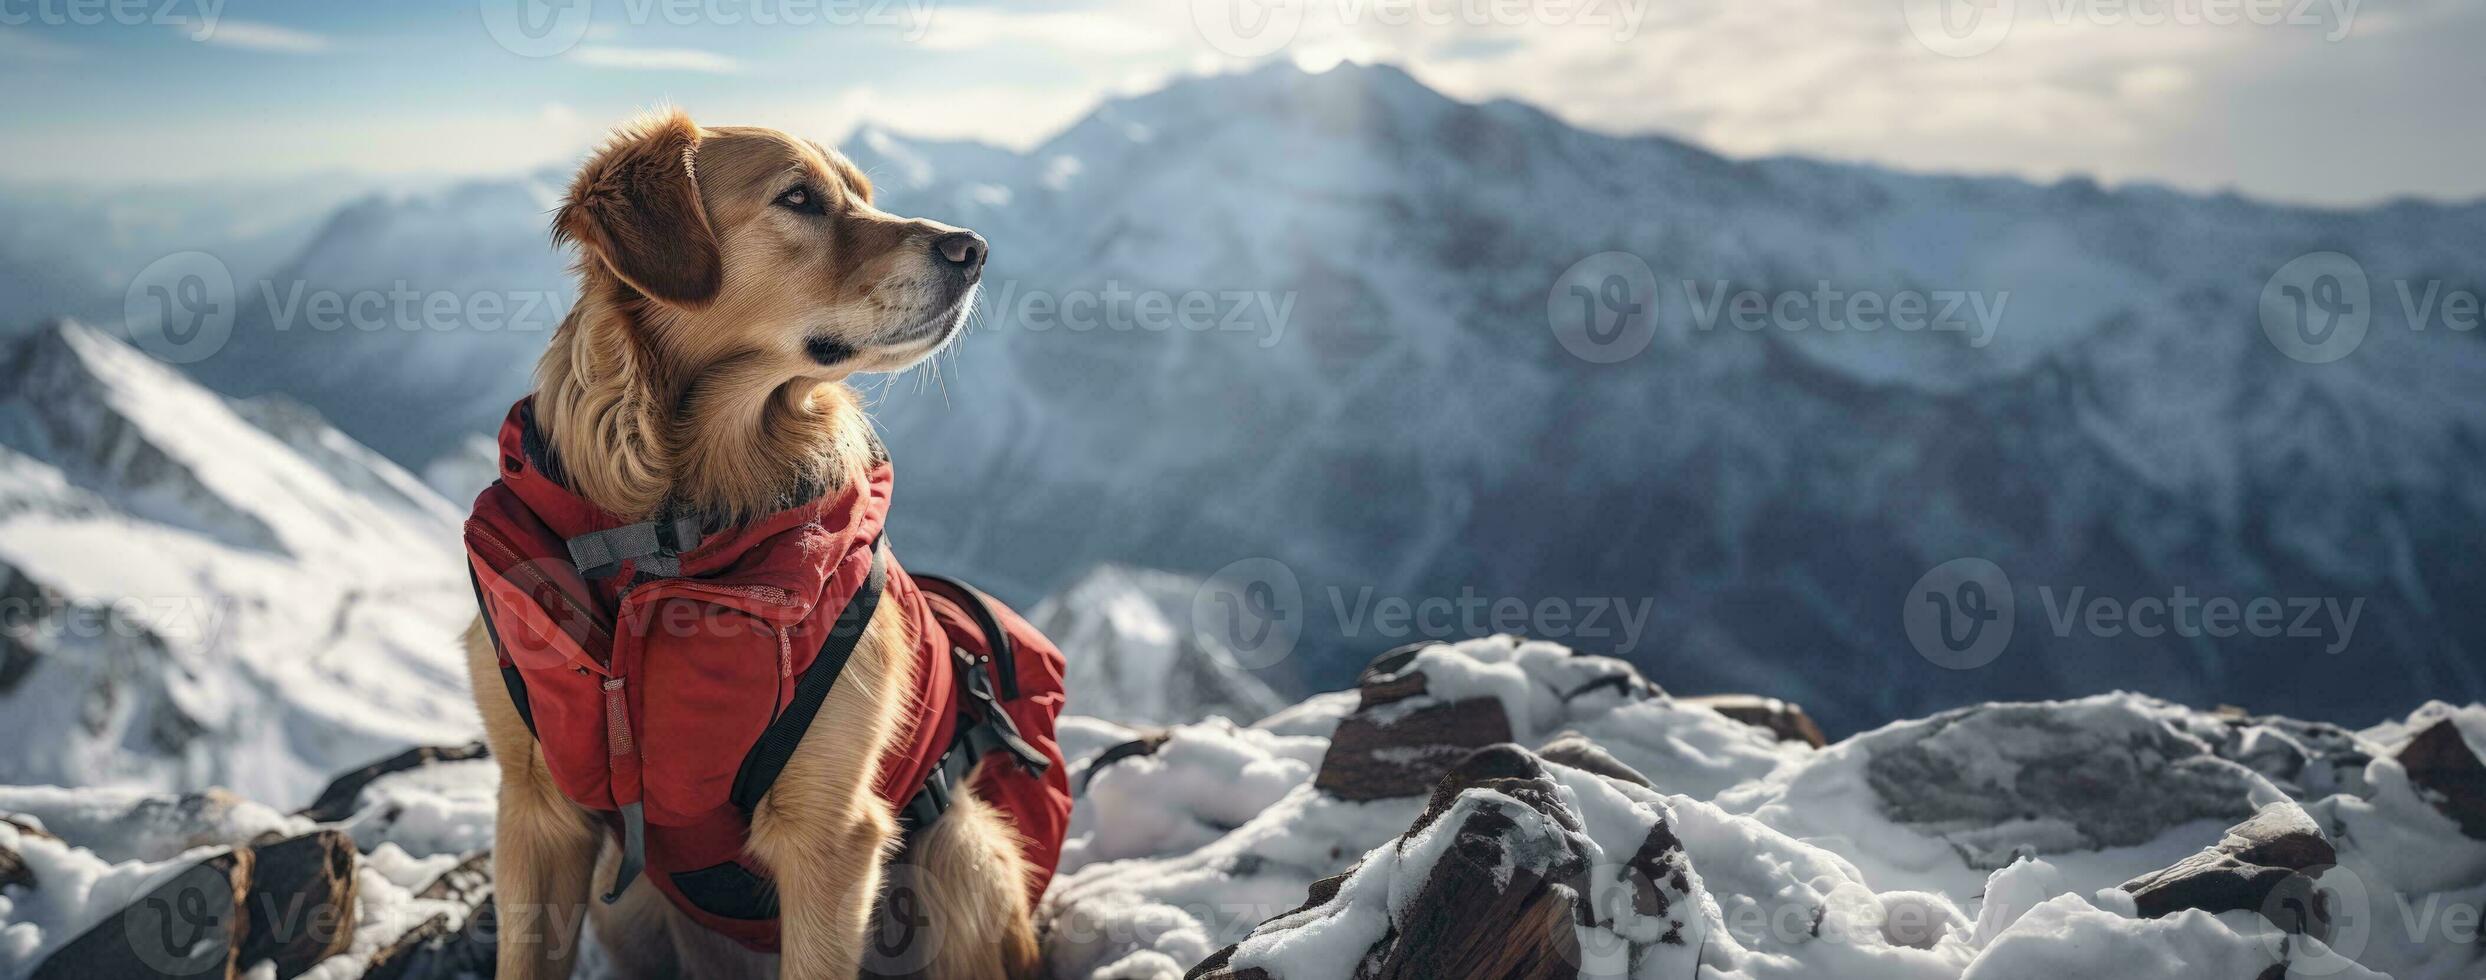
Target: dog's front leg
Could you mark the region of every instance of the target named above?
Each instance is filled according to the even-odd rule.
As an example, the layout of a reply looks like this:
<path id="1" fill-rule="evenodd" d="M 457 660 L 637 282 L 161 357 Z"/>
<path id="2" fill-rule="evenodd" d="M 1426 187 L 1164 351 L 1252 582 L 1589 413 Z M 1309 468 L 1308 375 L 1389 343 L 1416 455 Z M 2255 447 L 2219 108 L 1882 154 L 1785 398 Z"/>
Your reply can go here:
<path id="1" fill-rule="evenodd" d="M 532 748 L 514 764 L 504 762 L 493 860 L 499 933 L 497 954 L 498 976 L 507 980 L 562 980 L 571 974 L 587 909 L 599 841 L 598 832 L 581 811 L 560 796 Z"/>
<path id="2" fill-rule="evenodd" d="M 852 812 L 816 805 L 762 805 L 754 815 L 750 852 L 766 866 L 778 889 L 781 933 L 781 977 L 787 980 L 851 980 L 858 975 L 880 886 L 882 859 L 897 830 L 890 816 L 873 804 Z"/>
<path id="3" fill-rule="evenodd" d="M 570 975 L 575 959 L 600 836 L 587 814 L 564 797 L 553 782 L 533 734 L 504 688 L 496 653 L 482 619 L 472 622 L 464 636 L 469 671 L 486 738 L 500 774 L 493 858 L 498 925 L 497 976 L 511 980 L 560 980 Z"/>

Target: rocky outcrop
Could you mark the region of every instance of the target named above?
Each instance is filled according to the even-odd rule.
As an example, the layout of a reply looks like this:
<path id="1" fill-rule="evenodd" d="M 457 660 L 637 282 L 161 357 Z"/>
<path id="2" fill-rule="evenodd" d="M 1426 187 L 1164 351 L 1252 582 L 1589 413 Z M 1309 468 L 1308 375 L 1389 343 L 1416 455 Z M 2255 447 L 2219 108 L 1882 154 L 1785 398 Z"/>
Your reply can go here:
<path id="1" fill-rule="evenodd" d="M 1376 658 L 1358 676 L 1359 707 L 1339 723 L 1315 781 L 1317 788 L 1340 799 L 1364 800 L 1421 795 L 1434 785 L 1449 767 L 1475 749 L 1512 740 L 1512 724 L 1500 702 L 1488 696 L 1445 701 L 1429 693 L 1427 675 L 1410 667 L 1425 644 L 1397 648 Z"/>
<path id="2" fill-rule="evenodd" d="M 325 830 L 253 848 L 251 883 L 247 892 L 248 918 L 236 962 L 248 966 L 270 961 L 278 980 L 294 977 L 349 946 L 357 924 L 356 864 L 359 856 L 352 839 L 337 831 Z"/>
<path id="3" fill-rule="evenodd" d="M 1292 932 L 1379 930 L 1350 973 L 1375 980 L 1423 980 L 1459 976 L 1561 980 L 1577 977 L 1593 956 L 1601 962 L 1638 962 L 1644 946 L 1688 950 L 1686 922 L 1697 912 L 1690 867 L 1679 840 L 1661 816 L 1634 841 L 1592 839 L 1567 790 L 1536 754 L 1506 743 L 1471 752 L 1447 770 L 1406 832 L 1345 874 L 1314 883 L 1303 906 L 1264 922 L 1241 942 L 1218 952 L 1189 971 L 1189 980 L 1262 980 L 1284 974 Z M 1599 873 L 1617 873 L 1630 899 L 1616 908 L 1592 909 L 1586 900 Z M 1583 949 L 1583 936 L 1604 936 L 1610 949 Z M 1597 867 L 1628 852 L 1622 869 Z"/>
<path id="4" fill-rule="evenodd" d="M 1139 738 L 1115 744 L 1082 765 L 1078 771 L 1077 782 L 1079 793 L 1085 795 L 1088 787 L 1099 771 L 1120 761 L 1151 755 L 1167 741 L 1171 734 L 1168 730 L 1160 729 L 1144 734 Z"/>
<path id="5" fill-rule="evenodd" d="M 2435 808 L 2458 824 L 2465 836 L 2486 841 L 2486 768 L 2464 738 L 2455 721 L 2441 720 L 2414 736 L 2396 757 L 2407 771 L 2411 783 L 2427 793 Z"/>
<path id="6" fill-rule="evenodd" d="M 467 761 L 486 757 L 489 749 L 483 741 L 457 746 L 426 746 L 413 748 L 340 775 L 330 782 L 310 805 L 296 814 L 321 822 L 341 821 L 353 815 L 364 789 L 381 777 L 441 762 Z"/>
<path id="7" fill-rule="evenodd" d="M 1682 702 L 1707 707 L 1731 719 L 1769 732 L 1780 741 L 1796 742 L 1819 748 L 1826 746 L 1827 740 L 1821 728 L 1800 706 L 1780 699 L 1748 694 L 1720 694 L 1678 698 Z"/>
<path id="8" fill-rule="evenodd" d="M 2121 888 L 2133 896 L 2140 915 L 2157 919 L 2189 908 L 2215 913 L 2244 910 L 2257 911 L 2287 931 L 2326 934 L 2329 916 L 2313 880 L 2338 861 L 2334 845 L 2301 806 L 2292 802 L 2277 802 L 2264 807 L 2252 817 L 2230 829 L 2220 842 L 2169 867 L 2128 880 Z"/>
<path id="9" fill-rule="evenodd" d="M 497 935 L 497 908 L 490 895 L 491 865 L 489 852 L 478 852 L 456 866 L 416 894 L 421 899 L 455 901 L 465 908 L 462 912 L 439 912 L 372 954 L 362 980 L 449 980 L 460 977 L 489 975 L 494 965 Z"/>
<path id="10" fill-rule="evenodd" d="M 247 932 L 249 912 L 246 900 L 252 875 L 252 852 L 246 848 L 228 850 L 198 861 L 53 952 L 33 972 L 29 980 L 88 980 L 107 977 L 150 977 L 232 978 L 237 974 L 238 937 Z"/>
<path id="11" fill-rule="evenodd" d="M 266 972 L 279 980 L 295 977 L 348 947 L 358 925 L 355 870 L 358 856 L 351 839 L 336 831 L 321 832 L 226 850 L 189 867 L 52 953 L 34 973 L 34 978 L 76 978 L 138 976 L 231 977 L 267 964 Z"/>

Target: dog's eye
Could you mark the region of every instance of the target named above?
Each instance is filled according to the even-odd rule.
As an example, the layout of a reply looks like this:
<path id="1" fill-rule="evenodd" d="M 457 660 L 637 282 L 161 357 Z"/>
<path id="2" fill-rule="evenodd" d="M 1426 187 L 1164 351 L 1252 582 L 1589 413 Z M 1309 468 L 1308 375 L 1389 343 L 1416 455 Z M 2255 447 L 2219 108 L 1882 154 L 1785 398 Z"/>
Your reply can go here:
<path id="1" fill-rule="evenodd" d="M 824 214 L 825 210 L 820 198 L 813 190 L 806 186 L 798 186 L 781 194 L 774 202 L 778 206 L 802 213 L 811 214 Z"/>

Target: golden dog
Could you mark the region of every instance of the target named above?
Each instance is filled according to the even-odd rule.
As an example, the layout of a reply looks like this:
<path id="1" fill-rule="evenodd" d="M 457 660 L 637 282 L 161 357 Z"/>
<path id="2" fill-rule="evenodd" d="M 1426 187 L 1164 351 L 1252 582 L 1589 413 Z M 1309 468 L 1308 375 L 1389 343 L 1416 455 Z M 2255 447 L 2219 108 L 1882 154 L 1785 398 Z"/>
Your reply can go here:
<path id="1" fill-rule="evenodd" d="M 768 128 L 701 128 L 676 111 L 622 128 L 579 172 L 554 222 L 555 239 L 578 246 L 578 300 L 537 367 L 537 419 L 579 494 L 611 514 L 637 521 L 668 505 L 726 523 L 785 507 L 798 486 L 839 488 L 862 478 L 873 451 L 867 421 L 846 376 L 904 369 L 937 352 L 966 322 L 985 255 L 985 241 L 964 229 L 876 210 L 866 176 L 837 153 Z M 581 920 L 592 918 L 609 960 L 626 976 L 854 978 L 863 967 L 885 863 L 898 842 L 894 817 L 870 786 L 914 691 L 908 629 L 885 603 L 774 787 L 753 812 L 748 855 L 774 879 L 782 910 L 782 954 L 755 954 L 685 919 L 642 878 L 611 906 L 590 902 L 591 889 L 612 877 L 613 851 L 602 825 L 562 795 L 502 683 L 494 649 L 479 620 L 465 637 L 476 700 L 501 778 L 494 866 L 500 927 L 498 975 L 508 980 L 567 976 L 575 961 Z M 934 949 L 915 951 L 906 972 L 937 978 L 1021 978 L 1039 970 L 1024 884 L 1029 872 L 1006 818 L 962 792 L 955 807 L 903 854 Z"/>

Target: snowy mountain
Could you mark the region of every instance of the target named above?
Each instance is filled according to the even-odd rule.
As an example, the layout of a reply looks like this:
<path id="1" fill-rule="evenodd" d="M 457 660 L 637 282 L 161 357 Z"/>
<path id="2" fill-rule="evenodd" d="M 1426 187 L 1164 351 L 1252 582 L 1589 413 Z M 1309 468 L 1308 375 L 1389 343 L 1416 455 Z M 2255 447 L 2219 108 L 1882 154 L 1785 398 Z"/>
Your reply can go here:
<path id="1" fill-rule="evenodd" d="M 892 209 L 973 225 L 994 242 L 980 326 L 947 357 L 939 386 L 897 379 L 878 401 L 904 487 L 892 521 L 917 565 L 959 572 L 1019 603 L 1058 591 L 1103 562 L 1205 576 L 1241 558 L 1273 557 L 1298 583 L 1303 642 L 1269 677 L 1295 691 L 1337 685 L 1374 645 L 1468 634 L 1467 627 L 1391 631 L 1361 598 L 1610 605 L 1647 611 L 1632 631 L 1555 636 L 1660 668 L 1691 690 L 1763 689 L 1812 704 L 1834 733 L 1960 703 L 2135 687 L 2180 700 L 2328 718 L 2373 718 L 2420 697 L 2486 695 L 2486 572 L 2470 557 L 2486 515 L 2486 344 L 2448 319 L 2445 296 L 2476 291 L 2486 207 L 2407 204 L 2338 212 L 2134 187 L 1916 175 L 1796 159 L 1733 161 L 1669 139 L 1585 133 L 1527 105 L 1447 100 L 1393 68 L 1346 65 L 1316 76 L 1281 65 L 1118 100 L 1027 153 L 864 130 L 846 142 Z M 288 391 L 354 436 L 450 486 L 473 478 L 467 444 L 525 387 L 540 333 L 473 329 L 313 329 L 263 299 L 247 303 L 231 349 L 194 367 L 226 392 Z M 543 216 L 557 174 L 349 206 L 278 279 L 342 292 L 407 287 L 457 297 L 566 294 Z M 2263 289 L 2295 257 L 2323 250 L 2351 255 L 2371 281 L 2372 323 L 2353 355 L 2329 364 L 2291 361 L 2263 334 Z M 1955 558 L 1984 558 L 2007 575 L 2018 628 L 1995 663 L 1945 671 L 1910 646 L 1911 582 Z M 1830 330 L 1821 317 L 1747 331 L 1721 313 L 1730 291 L 1812 300 L 1817 289 L 1887 305 L 1917 294 L 1951 330 Z M 2091 626 L 2078 606 L 2102 598 L 2135 610 L 2186 598 L 2342 610 L 2254 635 Z M 1612 364 L 1573 355 L 1548 321 L 1582 301 L 1654 309 L 1648 348 Z M 1637 258 L 1654 293 L 1602 291 L 1642 276 Z"/>
<path id="2" fill-rule="evenodd" d="M 230 343 L 187 369 L 219 390 L 245 397 L 277 392 L 310 404 L 352 437 L 418 469 L 470 437 L 491 432 L 517 394 L 526 390 L 533 365 L 571 303 L 567 255 L 553 249 L 548 219 L 565 175 L 547 172 L 518 180 L 468 182 L 416 193 L 366 196 L 335 210 L 294 257 L 265 276 L 236 283 L 237 312 Z"/>
<path id="3" fill-rule="evenodd" d="M 476 729 L 455 637 L 473 608 L 456 554 L 457 511 L 401 468 L 337 432 L 298 404 L 230 402 L 96 329 L 64 321 L 0 348 L 0 589 L 9 603 L 0 691 L 0 782 L 179 789 L 219 784 L 280 805 L 302 800 L 335 770 L 408 744 L 460 741 Z"/>
<path id="4" fill-rule="evenodd" d="M 1008 167 L 989 150 L 866 135 L 849 143 L 895 209 L 947 215 L 995 241 L 984 319 L 937 397 L 888 396 L 880 412 L 899 460 L 919 473 L 895 519 L 917 551 L 1038 591 L 1092 560 L 1117 560 L 1201 575 L 1246 556 L 1275 556 L 1300 580 L 1308 626 L 1299 660 L 1316 687 L 1335 684 L 1372 645 L 1356 596 L 1653 600 L 1646 635 L 1573 641 L 1627 654 L 1691 689 L 1763 689 L 1812 704 L 1834 731 L 1965 702 L 2136 687 L 2177 699 L 2331 718 L 2375 717 L 2415 698 L 2486 693 L 2475 532 L 2486 525 L 2486 343 L 2440 319 L 2409 323 L 2395 284 L 2477 292 L 2473 255 L 2486 254 L 2486 205 L 2322 211 L 2140 188 L 1919 176 L 1799 160 L 1730 161 L 1670 140 L 1583 133 L 1523 104 L 1457 104 L 1391 68 L 1345 66 L 1318 76 L 1283 68 L 1188 82 L 1107 106 Z M 1771 295 L 1963 291 L 1995 313 L 1989 335 L 1702 326 L 1722 283 Z M 2050 617 L 2047 604 L 2191 596 L 2364 603 L 2361 629 L 2310 636 L 2109 635 Z M 2354 256 L 2372 280 L 2373 323 L 2352 357 L 2324 365 L 2289 360 L 2263 335 L 2262 288 L 2293 257 L 2328 248 Z M 1973 555 L 2007 572 L 2020 617 L 2007 654 L 1983 670 L 1938 670 L 1910 648 L 1907 585 L 1948 560 Z M 1644 353 L 1610 365 L 1572 357 L 1547 321 L 1567 269 L 1609 249 L 1644 259 L 1658 283 L 1655 339 Z M 1112 290 L 1180 299 L 1205 290 L 1244 330 L 1149 327 L 1137 302 L 1070 327 L 1056 305 Z"/>

